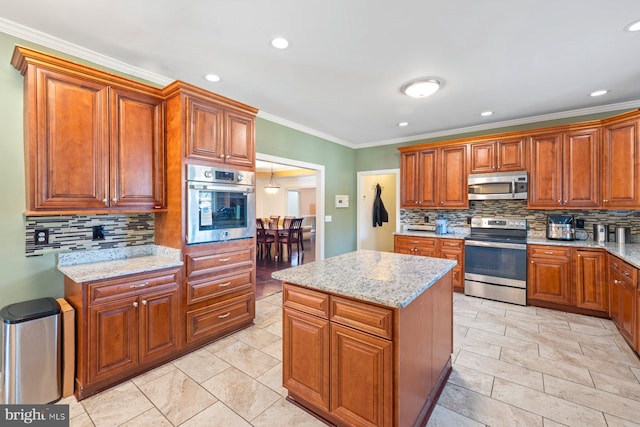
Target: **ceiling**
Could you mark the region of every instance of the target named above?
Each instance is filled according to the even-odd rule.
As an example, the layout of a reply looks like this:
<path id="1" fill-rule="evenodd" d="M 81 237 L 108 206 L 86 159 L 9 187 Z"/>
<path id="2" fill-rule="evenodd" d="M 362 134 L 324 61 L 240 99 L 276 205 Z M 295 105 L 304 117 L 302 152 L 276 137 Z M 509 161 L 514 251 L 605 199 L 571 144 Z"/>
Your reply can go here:
<path id="1" fill-rule="evenodd" d="M 17 23 L 63 40 L 51 47 L 61 49 L 69 42 L 146 71 L 153 81 L 164 83 L 178 78 L 260 109 L 261 116 L 355 148 L 411 140 L 423 137 L 595 112 L 640 107 L 640 32 L 625 32 L 624 27 L 640 18 L 639 0 L 459 0 L 455 1 L 405 0 L 390 2 L 363 0 L 196 0 L 184 2 L 172 0 L 115 0 L 87 3 L 83 0 L 22 0 L 4 3 L 0 14 L 4 24 Z M 406 82 L 421 77 L 431 77 L 442 81 L 442 89 L 429 98 L 409 98 L 399 90 Z M 269 45 L 273 36 L 285 36 L 291 44 L 287 50 L 278 50 Z M 203 75 L 213 72 L 222 78 L 216 83 L 205 81 Z M 600 88 L 610 92 L 598 98 L 587 96 Z M 495 112 L 491 117 L 479 116 L 486 109 Z M 410 122 L 405 128 L 396 125 L 403 121 Z"/>

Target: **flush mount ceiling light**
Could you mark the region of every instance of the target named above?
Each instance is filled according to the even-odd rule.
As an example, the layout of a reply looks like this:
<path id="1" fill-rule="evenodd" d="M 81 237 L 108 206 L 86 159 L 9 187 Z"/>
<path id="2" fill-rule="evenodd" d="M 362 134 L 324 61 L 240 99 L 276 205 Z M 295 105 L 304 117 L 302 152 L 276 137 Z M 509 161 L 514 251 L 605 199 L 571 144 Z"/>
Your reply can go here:
<path id="1" fill-rule="evenodd" d="M 639 20 L 632 23 L 625 27 L 625 31 L 631 32 L 635 32 L 640 31 L 640 20 Z"/>
<path id="2" fill-rule="evenodd" d="M 479 114 L 482 116 L 485 117 L 491 116 L 494 113 L 491 111 L 485 111 Z"/>
<path id="3" fill-rule="evenodd" d="M 280 187 L 280 185 L 276 182 L 273 170 L 273 162 L 271 165 L 271 173 L 269 183 L 264 187 L 266 193 L 273 195 L 277 193 Z"/>
<path id="4" fill-rule="evenodd" d="M 598 90 L 593 92 L 588 96 L 595 97 L 596 97 L 604 95 L 608 93 L 608 90 Z"/>
<path id="5" fill-rule="evenodd" d="M 207 74 L 206 76 L 205 74 L 205 79 L 211 82 L 218 82 L 220 81 L 220 77 L 218 75 L 212 74 Z"/>
<path id="6" fill-rule="evenodd" d="M 282 50 L 288 48 L 289 44 L 288 40 L 282 37 L 276 37 L 271 40 L 271 44 L 274 48 Z"/>
<path id="7" fill-rule="evenodd" d="M 409 96 L 417 98 L 427 97 L 432 95 L 439 90 L 441 83 L 437 80 L 428 78 L 426 79 L 421 79 L 410 82 L 404 85 L 402 89 L 402 92 Z"/>
<path id="8" fill-rule="evenodd" d="M 409 125 L 409 123 L 407 122 L 401 122 L 397 123 L 397 126 L 400 127 L 405 127 Z"/>

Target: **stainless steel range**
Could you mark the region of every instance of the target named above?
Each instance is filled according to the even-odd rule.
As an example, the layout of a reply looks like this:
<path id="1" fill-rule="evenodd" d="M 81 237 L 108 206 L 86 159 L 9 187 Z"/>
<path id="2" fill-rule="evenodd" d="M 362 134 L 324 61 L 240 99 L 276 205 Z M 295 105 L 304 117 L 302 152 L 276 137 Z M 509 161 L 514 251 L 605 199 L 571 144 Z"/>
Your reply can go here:
<path id="1" fill-rule="evenodd" d="M 464 293 L 468 295 L 521 305 L 526 305 L 527 285 L 527 248 L 526 244 L 527 230 L 527 223 L 525 219 L 519 218 L 493 218 L 473 217 L 471 221 L 471 232 L 465 241 L 465 280 Z"/>

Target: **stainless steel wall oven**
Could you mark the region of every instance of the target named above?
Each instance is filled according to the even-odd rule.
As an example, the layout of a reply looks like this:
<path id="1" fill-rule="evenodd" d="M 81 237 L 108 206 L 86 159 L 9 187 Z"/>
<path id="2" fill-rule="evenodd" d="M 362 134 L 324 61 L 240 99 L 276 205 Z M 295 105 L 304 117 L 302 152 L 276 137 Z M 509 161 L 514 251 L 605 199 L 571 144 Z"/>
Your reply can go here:
<path id="1" fill-rule="evenodd" d="M 208 243 L 235 239 L 252 238 L 255 233 L 255 172 L 231 170 L 197 165 L 187 165 L 187 218 L 187 244 Z"/>
<path id="2" fill-rule="evenodd" d="M 471 233 L 465 240 L 465 294 L 485 298 L 522 305 L 526 305 L 527 281 L 527 271 L 526 220 L 522 219 L 498 218 L 482 218 L 474 217 L 471 221 Z"/>

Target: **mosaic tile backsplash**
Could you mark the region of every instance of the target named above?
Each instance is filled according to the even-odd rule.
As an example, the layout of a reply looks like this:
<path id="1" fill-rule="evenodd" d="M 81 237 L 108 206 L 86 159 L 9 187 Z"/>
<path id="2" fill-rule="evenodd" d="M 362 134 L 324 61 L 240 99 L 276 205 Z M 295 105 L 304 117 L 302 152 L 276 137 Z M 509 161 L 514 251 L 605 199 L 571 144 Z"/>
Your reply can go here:
<path id="1" fill-rule="evenodd" d="M 142 214 L 107 214 L 85 215 L 70 215 L 26 217 L 26 255 L 30 256 L 56 252 L 119 248 L 130 246 L 154 244 L 154 214 L 150 213 Z M 35 245 L 34 234 L 36 229 L 49 229 L 49 243 L 45 245 Z M 104 226 L 104 240 L 93 240 L 93 226 Z"/>
<path id="2" fill-rule="evenodd" d="M 593 224 L 603 223 L 611 226 L 631 228 L 631 242 L 640 242 L 640 211 L 585 210 L 527 210 L 527 201 L 495 200 L 471 201 L 469 209 L 465 210 L 406 209 L 400 209 L 400 224 L 434 224 L 435 218 L 438 213 L 442 213 L 448 221 L 448 226 L 456 228 L 468 228 L 467 219 L 474 216 L 524 217 L 527 221 L 529 230 L 527 234 L 531 237 L 540 238 L 546 237 L 546 225 L 547 215 L 572 215 L 577 219 L 585 219 L 585 229 L 589 234 L 589 238 L 593 239 Z M 428 222 L 424 219 L 428 215 Z"/>

